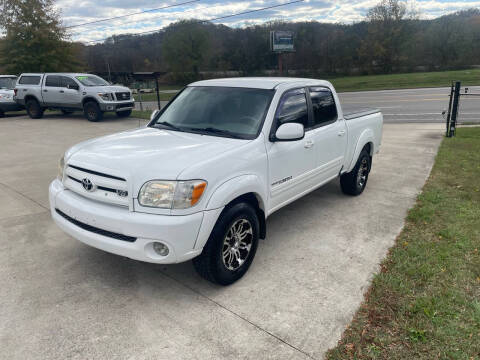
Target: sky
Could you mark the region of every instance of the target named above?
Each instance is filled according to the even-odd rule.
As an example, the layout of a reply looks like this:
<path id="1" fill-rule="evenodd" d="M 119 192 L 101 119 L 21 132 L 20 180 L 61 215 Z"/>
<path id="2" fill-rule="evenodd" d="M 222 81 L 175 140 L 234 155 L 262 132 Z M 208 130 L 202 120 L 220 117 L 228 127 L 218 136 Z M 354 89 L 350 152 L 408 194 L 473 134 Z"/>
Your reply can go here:
<path id="1" fill-rule="evenodd" d="M 240 1 L 196 0 L 190 3 L 101 23 L 86 25 L 69 29 L 70 38 L 75 41 L 81 41 L 90 44 L 115 34 L 136 33 L 158 30 L 173 22 L 183 19 L 199 19 L 206 20 L 256 9 L 287 3 L 295 0 L 248 0 Z M 370 8 L 377 4 L 380 0 L 353 0 L 349 1 L 335 0 L 307 0 L 254 13 L 245 14 L 213 22 L 234 27 L 240 27 L 274 20 L 297 21 L 316 21 L 347 24 L 361 21 Z M 92 21 L 173 5 L 185 3 L 190 0 L 57 0 L 56 5 L 65 26 L 71 26 Z M 474 7 L 480 8 L 480 1 L 472 0 L 410 0 L 408 4 L 419 10 L 421 19 L 429 19 L 460 10 Z"/>

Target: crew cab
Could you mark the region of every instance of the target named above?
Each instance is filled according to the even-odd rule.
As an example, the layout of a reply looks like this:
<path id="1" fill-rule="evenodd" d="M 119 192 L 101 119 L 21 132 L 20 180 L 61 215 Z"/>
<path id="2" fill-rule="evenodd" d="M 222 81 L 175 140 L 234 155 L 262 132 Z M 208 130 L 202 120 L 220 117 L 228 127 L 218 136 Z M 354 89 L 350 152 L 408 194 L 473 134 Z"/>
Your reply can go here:
<path id="1" fill-rule="evenodd" d="M 15 102 L 14 98 L 14 89 L 16 84 L 17 78 L 15 75 L 0 75 L 0 117 L 4 116 L 5 112 L 15 111 L 19 111 L 24 108 Z"/>
<path id="2" fill-rule="evenodd" d="M 15 90 L 15 99 L 18 104 L 24 105 L 29 116 L 34 119 L 41 118 L 46 109 L 59 109 L 66 115 L 78 110 L 83 111 L 86 118 L 90 121 L 96 122 L 102 120 L 104 112 L 115 112 L 118 117 L 129 117 L 135 104 L 130 89 L 120 86 L 112 85 L 105 80 L 93 74 L 67 73 L 29 73 L 20 75 Z"/>
<path id="3" fill-rule="evenodd" d="M 380 150 L 383 118 L 378 110 L 343 111 L 333 86 L 328 81 L 292 78 L 235 78 L 195 82 L 184 89 L 163 109 L 155 112 L 146 127 L 85 141 L 68 149 L 60 161 L 58 178 L 51 183 L 49 190 L 51 214 L 57 225 L 73 237 L 98 249 L 141 261 L 166 264 L 183 262 L 192 259 L 196 270 L 206 279 L 222 285 L 230 284 L 242 277 L 253 261 L 259 240 L 266 237 L 266 219 L 277 210 L 338 177 L 344 194 L 359 195 L 364 191 L 372 164 L 372 156 Z"/>

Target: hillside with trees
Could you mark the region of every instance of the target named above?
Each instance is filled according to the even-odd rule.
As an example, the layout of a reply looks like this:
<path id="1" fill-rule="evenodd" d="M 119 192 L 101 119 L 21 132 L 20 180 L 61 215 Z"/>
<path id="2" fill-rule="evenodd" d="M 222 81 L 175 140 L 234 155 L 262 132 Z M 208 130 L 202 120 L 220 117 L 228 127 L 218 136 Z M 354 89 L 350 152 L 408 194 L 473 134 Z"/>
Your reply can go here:
<path id="1" fill-rule="evenodd" d="M 209 72 L 222 72 L 235 71 L 242 75 L 254 75 L 277 70 L 277 56 L 270 51 L 269 34 L 271 30 L 293 30 L 296 35 L 296 52 L 285 55 L 285 64 L 290 74 L 307 75 L 369 74 L 454 69 L 480 64 L 480 10 L 472 9 L 430 20 L 419 20 L 416 14 L 407 11 L 404 3 L 396 0 L 384 0 L 368 12 L 365 21 L 349 25 L 313 22 L 275 22 L 235 28 L 192 20 L 174 23 L 157 33 L 140 36 L 131 35 L 113 36 L 103 43 L 84 47 L 88 70 L 105 74 L 107 61 L 112 72 L 159 71 L 172 72 L 181 82 L 207 76 Z"/>

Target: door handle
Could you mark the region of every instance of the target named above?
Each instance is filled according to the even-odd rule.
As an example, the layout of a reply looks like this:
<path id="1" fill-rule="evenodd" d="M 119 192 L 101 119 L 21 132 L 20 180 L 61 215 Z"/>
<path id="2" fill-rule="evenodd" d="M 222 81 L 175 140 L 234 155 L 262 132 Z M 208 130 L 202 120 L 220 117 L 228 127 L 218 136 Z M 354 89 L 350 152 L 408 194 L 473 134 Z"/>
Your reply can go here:
<path id="1" fill-rule="evenodd" d="M 338 136 L 340 136 L 340 137 L 345 135 L 346 131 L 345 133 L 345 130 L 342 130 L 338 132 Z"/>
<path id="2" fill-rule="evenodd" d="M 64 93 L 64 90 L 61 90 L 58 92 L 63 93 Z"/>
<path id="3" fill-rule="evenodd" d="M 310 141 L 306 141 L 304 145 L 305 148 L 309 148 L 313 147 L 314 143 L 313 141 L 309 140 Z"/>
<path id="4" fill-rule="evenodd" d="M 44 89 L 43 92 L 48 92 L 48 90 Z"/>

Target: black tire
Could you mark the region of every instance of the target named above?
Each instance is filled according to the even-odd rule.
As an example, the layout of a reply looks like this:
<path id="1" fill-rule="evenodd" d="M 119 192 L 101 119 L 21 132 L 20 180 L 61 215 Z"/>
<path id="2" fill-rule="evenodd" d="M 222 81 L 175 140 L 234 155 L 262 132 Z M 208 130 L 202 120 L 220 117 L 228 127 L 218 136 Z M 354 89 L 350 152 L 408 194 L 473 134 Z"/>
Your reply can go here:
<path id="1" fill-rule="evenodd" d="M 132 112 L 132 110 L 124 110 L 126 111 L 122 111 L 116 112 L 117 117 L 121 118 L 125 118 L 130 116 Z"/>
<path id="2" fill-rule="evenodd" d="M 65 115 L 69 115 L 73 113 L 75 111 L 69 110 L 61 109 L 62 114 Z"/>
<path id="3" fill-rule="evenodd" d="M 5 115 L 3 111 L 4 110 L 0 110 L 0 118 L 3 118 Z"/>
<path id="4" fill-rule="evenodd" d="M 88 101 L 90 102 L 85 103 L 83 109 L 84 107 L 84 114 L 87 119 L 88 120 L 92 122 L 97 122 L 103 119 L 103 113 L 97 103 L 93 101 Z"/>
<path id="5" fill-rule="evenodd" d="M 40 105 L 38 101 L 34 99 L 32 99 L 27 101 L 25 106 L 26 108 L 27 113 L 31 119 L 38 119 L 43 117 L 44 110 Z"/>
<path id="6" fill-rule="evenodd" d="M 341 188 L 343 192 L 348 195 L 356 196 L 361 194 L 364 190 L 366 186 L 368 180 L 368 176 L 371 168 L 371 163 L 372 159 L 368 152 L 364 149 L 360 154 L 356 164 L 352 171 L 341 175 L 340 180 Z"/>
<path id="7" fill-rule="evenodd" d="M 256 213 L 252 206 L 247 203 L 242 202 L 227 207 L 222 213 L 217 221 L 201 254 L 193 260 L 194 267 L 200 276 L 214 283 L 222 285 L 229 285 L 240 279 L 246 272 L 250 266 L 255 256 L 258 245 L 259 235 L 259 221 Z M 228 236 L 235 233 L 234 226 L 245 234 L 242 242 L 234 235 L 227 239 Z M 239 257 L 243 257 L 241 266 L 236 259 L 238 258 L 233 254 L 237 252 Z M 224 260 L 224 252 L 226 255 L 227 260 Z M 248 252 L 248 246 L 247 244 L 251 244 Z M 233 268 L 229 270 L 228 264 Z M 238 264 L 238 268 L 232 269 Z M 251 228 L 251 233 L 247 231 Z M 230 258 L 233 262 L 228 262 Z"/>

